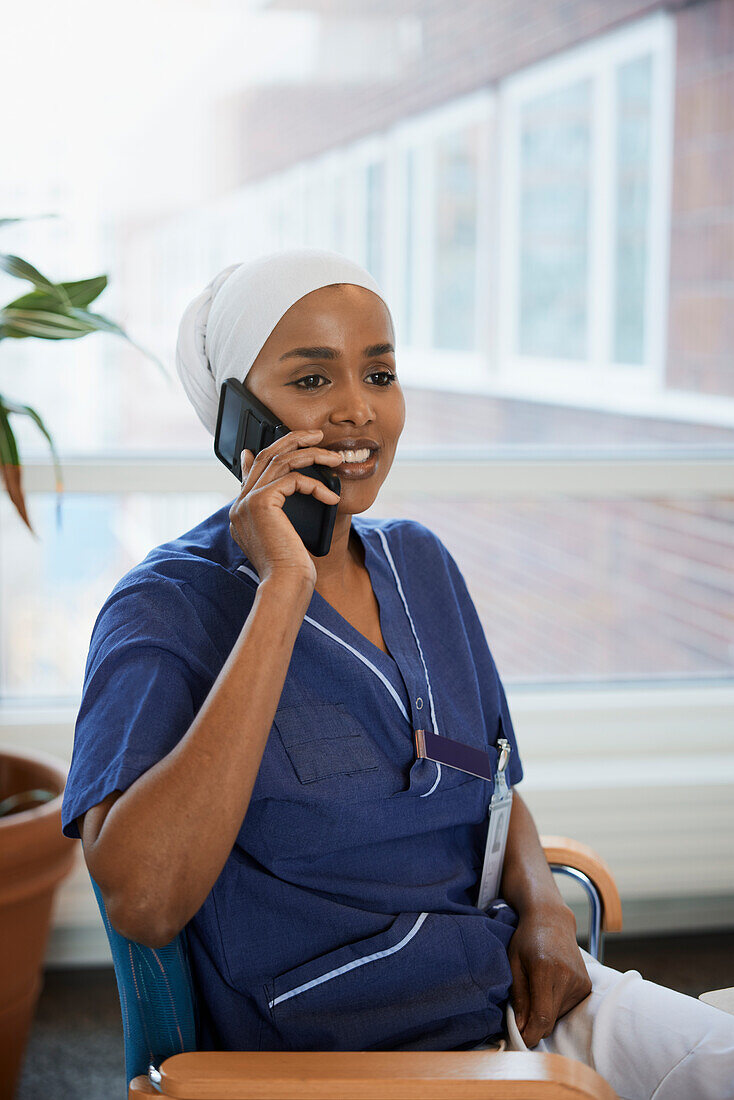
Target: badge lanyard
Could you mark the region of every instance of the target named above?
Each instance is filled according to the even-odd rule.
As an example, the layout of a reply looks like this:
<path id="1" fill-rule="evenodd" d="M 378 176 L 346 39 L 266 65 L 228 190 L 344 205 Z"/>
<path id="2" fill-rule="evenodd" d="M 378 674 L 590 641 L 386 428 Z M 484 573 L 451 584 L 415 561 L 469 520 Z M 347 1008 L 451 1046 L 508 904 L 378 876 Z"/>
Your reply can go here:
<path id="1" fill-rule="evenodd" d="M 489 805 L 489 820 L 483 867 L 479 891 L 478 908 L 484 910 L 498 895 L 509 828 L 513 792 L 507 781 L 506 771 L 512 747 L 506 738 L 499 738 L 497 743 L 500 751 L 495 778 L 494 789 Z M 423 730 L 415 730 L 416 757 L 433 760 L 491 781 L 491 765 L 488 753 L 476 749 L 461 742 Z"/>
<path id="2" fill-rule="evenodd" d="M 508 786 L 505 773 L 511 750 L 509 742 L 504 738 L 500 738 L 498 742 L 500 753 L 495 780 L 494 790 L 489 806 L 489 821 L 483 866 L 477 907 L 483 911 L 498 896 L 509 827 L 512 804 L 512 789 Z"/>

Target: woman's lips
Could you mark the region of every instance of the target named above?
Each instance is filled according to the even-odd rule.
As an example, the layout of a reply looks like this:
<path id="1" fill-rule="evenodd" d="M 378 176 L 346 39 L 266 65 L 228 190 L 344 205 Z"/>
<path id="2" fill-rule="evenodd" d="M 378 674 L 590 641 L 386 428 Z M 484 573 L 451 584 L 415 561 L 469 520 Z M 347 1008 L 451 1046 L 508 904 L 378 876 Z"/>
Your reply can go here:
<path id="1" fill-rule="evenodd" d="M 338 466 L 328 467 L 343 480 L 358 480 L 371 476 L 377 467 L 379 451 L 375 449 L 365 462 L 342 462 Z"/>

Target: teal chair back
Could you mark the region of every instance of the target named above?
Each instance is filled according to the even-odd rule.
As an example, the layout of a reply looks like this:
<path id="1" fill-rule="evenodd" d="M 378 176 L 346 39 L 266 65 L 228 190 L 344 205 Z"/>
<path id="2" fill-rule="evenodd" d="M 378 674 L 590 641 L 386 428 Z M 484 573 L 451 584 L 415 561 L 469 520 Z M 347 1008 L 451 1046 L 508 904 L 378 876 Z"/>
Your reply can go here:
<path id="1" fill-rule="evenodd" d="M 149 948 L 128 939 L 116 931 L 110 923 L 100 889 L 92 877 L 92 884 L 110 944 L 122 1013 L 126 1078 L 128 1084 L 135 1076 L 146 1075 L 151 1064 L 157 1068 L 170 1055 L 197 1050 L 197 1014 L 195 993 L 190 969 L 185 929 L 163 948 Z"/>

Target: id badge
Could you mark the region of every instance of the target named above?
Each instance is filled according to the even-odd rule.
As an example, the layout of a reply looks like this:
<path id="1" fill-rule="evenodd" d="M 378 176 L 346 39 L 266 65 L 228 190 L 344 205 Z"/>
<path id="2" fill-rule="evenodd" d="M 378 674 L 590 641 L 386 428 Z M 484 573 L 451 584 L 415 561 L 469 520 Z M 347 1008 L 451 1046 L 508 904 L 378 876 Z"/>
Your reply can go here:
<path id="1" fill-rule="evenodd" d="M 500 751 L 495 780 L 494 792 L 489 805 L 489 821 L 483 866 L 478 899 L 478 909 L 485 910 L 498 895 L 505 853 L 512 806 L 512 789 L 508 786 L 505 773 L 511 750 L 509 742 L 504 738 L 499 738 L 498 743 Z"/>

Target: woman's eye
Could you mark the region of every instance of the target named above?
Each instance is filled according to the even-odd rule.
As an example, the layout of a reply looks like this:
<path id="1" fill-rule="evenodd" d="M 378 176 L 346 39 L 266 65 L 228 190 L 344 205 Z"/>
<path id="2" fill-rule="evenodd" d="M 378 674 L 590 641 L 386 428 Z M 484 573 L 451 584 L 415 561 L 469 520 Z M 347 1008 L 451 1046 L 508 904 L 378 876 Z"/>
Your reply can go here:
<path id="1" fill-rule="evenodd" d="M 307 391 L 312 391 L 323 387 L 316 385 L 306 385 L 312 380 L 317 380 L 323 378 L 323 376 L 313 374 L 297 380 L 293 384 L 297 387 Z M 384 381 L 377 384 L 379 388 L 388 388 L 396 378 L 395 374 L 386 370 L 373 372 L 367 377 L 383 377 Z"/>
<path id="2" fill-rule="evenodd" d="M 387 379 L 384 383 L 380 383 L 382 388 L 386 388 L 391 385 L 396 378 L 395 374 L 389 371 L 380 371 L 378 372 L 374 372 L 373 376 L 381 376 Z"/>
<path id="3" fill-rule="evenodd" d="M 317 379 L 323 377 L 318 375 L 309 375 L 297 380 L 294 384 L 299 387 L 312 390 L 312 389 L 323 388 L 316 386 L 305 386 L 301 387 L 301 383 L 309 382 L 312 379 Z"/>

